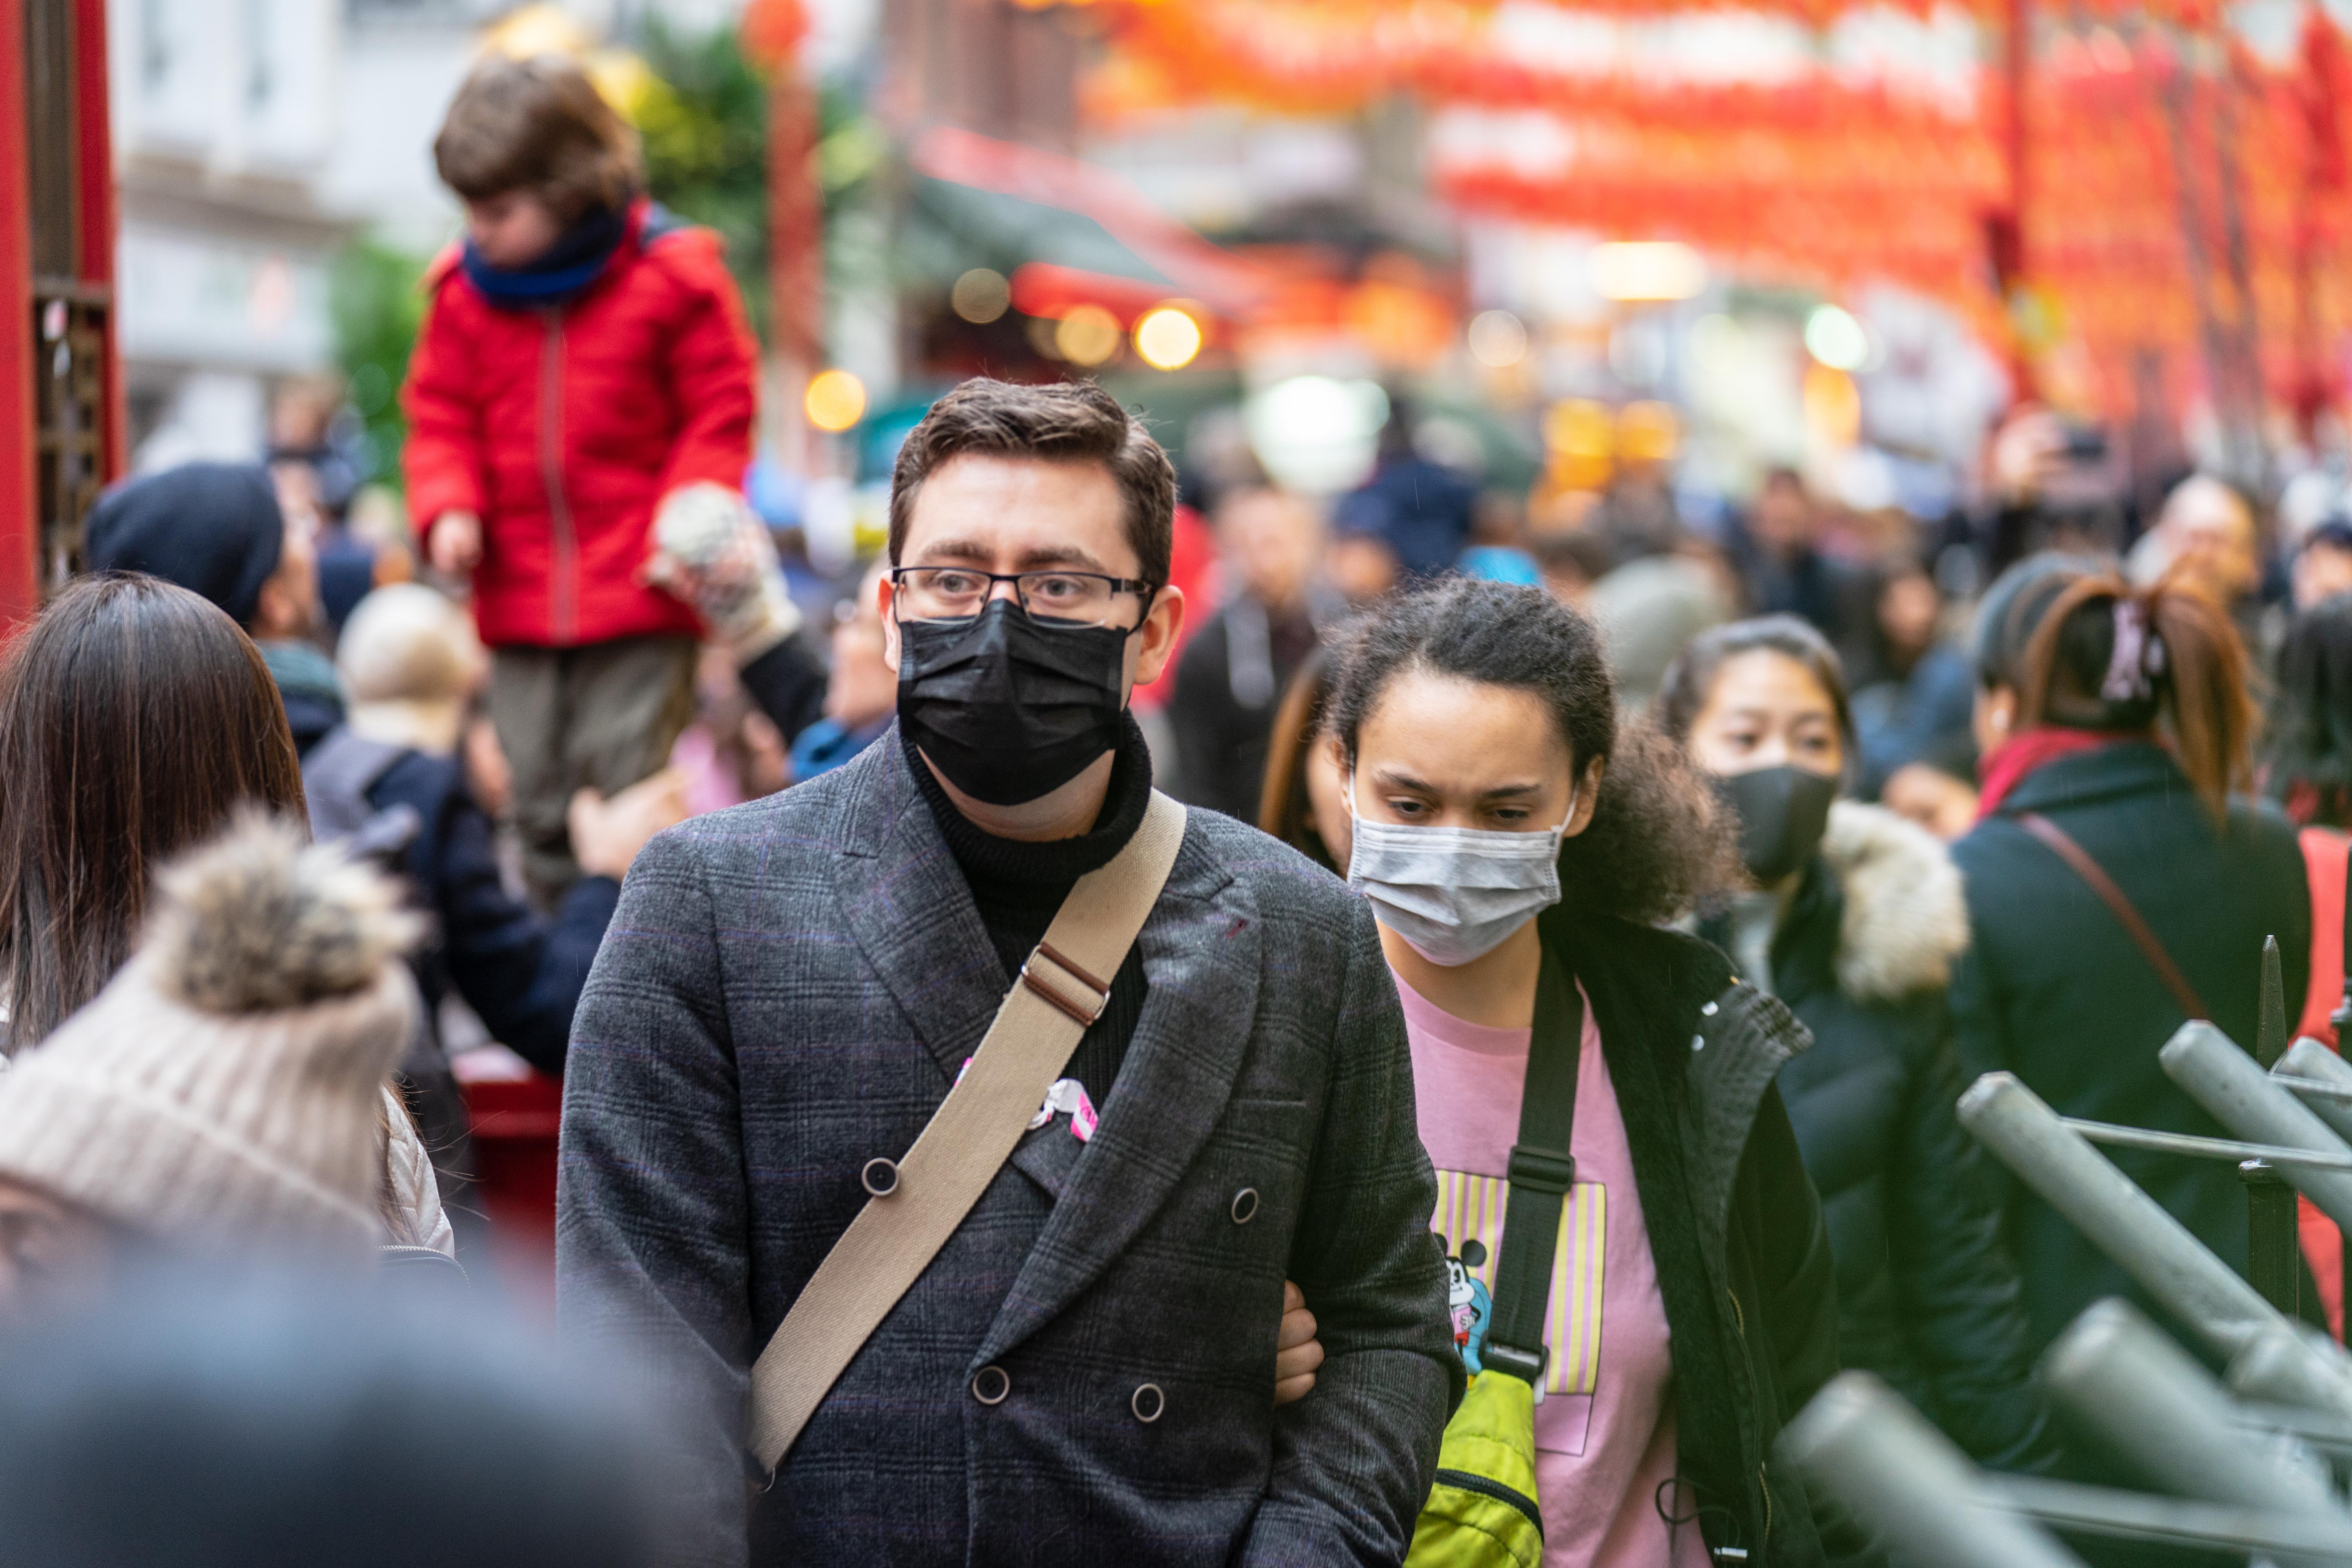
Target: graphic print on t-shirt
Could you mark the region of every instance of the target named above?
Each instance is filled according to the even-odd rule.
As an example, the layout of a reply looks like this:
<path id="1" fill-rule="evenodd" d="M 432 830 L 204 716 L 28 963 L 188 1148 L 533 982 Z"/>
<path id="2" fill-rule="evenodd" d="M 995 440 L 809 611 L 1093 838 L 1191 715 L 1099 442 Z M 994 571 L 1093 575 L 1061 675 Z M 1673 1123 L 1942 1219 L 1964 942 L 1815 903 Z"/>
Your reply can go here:
<path id="1" fill-rule="evenodd" d="M 1607 1192 L 1600 1183 L 1576 1182 L 1563 1203 L 1544 1337 L 1551 1351 L 1544 1380 L 1544 1399 L 1536 1410 L 1536 1446 L 1538 1450 L 1578 1455 L 1584 1453 L 1598 1379 L 1607 1222 Z M 1457 1340 L 1465 1339 L 1465 1363 L 1475 1370 L 1483 1348 L 1507 1206 L 1507 1179 L 1440 1169 L 1436 1173 L 1440 1194 L 1431 1225 L 1450 1248 L 1449 1276 L 1460 1278 L 1463 1295 L 1474 1304 L 1467 1322 L 1456 1309 Z"/>

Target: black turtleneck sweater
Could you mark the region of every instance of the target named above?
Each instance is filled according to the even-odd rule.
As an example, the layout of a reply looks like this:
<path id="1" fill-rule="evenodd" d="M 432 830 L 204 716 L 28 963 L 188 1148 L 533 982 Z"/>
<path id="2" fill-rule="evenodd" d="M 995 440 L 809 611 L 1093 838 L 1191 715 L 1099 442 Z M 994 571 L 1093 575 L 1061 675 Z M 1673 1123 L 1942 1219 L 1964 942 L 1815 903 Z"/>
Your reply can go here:
<path id="1" fill-rule="evenodd" d="M 1109 862 L 1128 842 L 1144 816 L 1152 784 L 1150 752 L 1132 715 L 1128 715 L 1101 810 L 1092 829 L 1076 837 L 1042 842 L 1015 841 L 987 833 L 966 818 L 952 804 L 910 739 L 904 741 L 906 755 L 935 820 L 965 879 L 1011 985 L 1079 877 Z M 1106 1011 L 1085 1033 L 1064 1075 L 1077 1080 L 1098 1109 L 1105 1103 L 1118 1076 L 1143 1005 L 1148 984 L 1138 948 L 1131 946 L 1115 976 Z"/>

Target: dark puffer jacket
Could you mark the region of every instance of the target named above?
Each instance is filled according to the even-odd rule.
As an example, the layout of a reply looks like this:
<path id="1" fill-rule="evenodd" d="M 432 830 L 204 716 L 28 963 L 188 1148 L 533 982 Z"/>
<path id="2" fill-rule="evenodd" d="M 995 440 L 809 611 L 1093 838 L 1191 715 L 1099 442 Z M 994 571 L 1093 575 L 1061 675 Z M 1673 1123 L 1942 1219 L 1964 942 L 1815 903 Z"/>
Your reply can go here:
<path id="1" fill-rule="evenodd" d="M 1874 1371 L 1935 1419 L 1979 1461 L 2001 1469 L 2047 1469 L 2056 1458 L 2042 1401 L 2031 1384 L 2028 1331 L 2018 1273 L 2001 1235 L 1998 1194 L 1985 1153 L 1958 1124 L 1953 1109 L 1962 1086 L 1946 989 L 1952 962 L 1968 946 L 1968 914 L 1960 879 L 1942 846 L 1922 830 L 1881 808 L 1843 801 L 1833 808 L 1827 835 L 1776 932 L 1770 956 L 1772 987 L 1812 1034 L 1815 1045 L 1783 1068 L 1779 1082 L 1808 1168 L 1822 1196 L 1836 1269 L 1843 1365 Z"/>

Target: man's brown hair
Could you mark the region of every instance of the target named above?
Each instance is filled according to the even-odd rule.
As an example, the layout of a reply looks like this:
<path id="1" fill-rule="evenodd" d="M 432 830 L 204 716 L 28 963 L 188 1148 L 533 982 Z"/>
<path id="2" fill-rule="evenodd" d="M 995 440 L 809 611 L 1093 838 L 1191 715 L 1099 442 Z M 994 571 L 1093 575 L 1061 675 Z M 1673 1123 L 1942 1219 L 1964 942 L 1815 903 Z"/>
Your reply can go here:
<path id="1" fill-rule="evenodd" d="M 922 483 L 948 459 L 968 453 L 1104 464 L 1115 479 L 1125 500 L 1127 536 L 1140 563 L 1141 578 L 1160 586 L 1169 581 L 1176 492 L 1175 468 L 1159 443 L 1109 393 L 1092 384 L 1013 384 L 982 377 L 966 381 L 937 402 L 906 439 L 896 460 L 889 514 L 889 552 L 895 563 L 901 556 L 916 497 Z"/>
<path id="2" fill-rule="evenodd" d="M 493 58 L 474 69 L 458 89 L 433 146 L 436 168 L 444 183 L 466 200 L 482 200 L 521 189 L 532 192 L 566 225 L 597 207 L 619 208 L 635 196 L 642 183 L 638 144 L 634 132 L 605 100 L 578 66 L 558 56 L 544 56 L 529 59 Z"/>

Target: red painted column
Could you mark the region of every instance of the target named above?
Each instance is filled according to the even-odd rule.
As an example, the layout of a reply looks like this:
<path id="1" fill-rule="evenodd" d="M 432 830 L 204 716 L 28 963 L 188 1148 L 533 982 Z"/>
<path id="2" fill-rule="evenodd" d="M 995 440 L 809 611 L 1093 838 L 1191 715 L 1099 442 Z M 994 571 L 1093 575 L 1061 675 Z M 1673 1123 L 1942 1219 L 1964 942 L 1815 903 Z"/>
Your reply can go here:
<path id="1" fill-rule="evenodd" d="M 26 126 L 22 0 L 0 0 L 0 639 L 37 610 L 38 600 L 37 557 L 39 531 L 35 501 L 36 452 L 28 158 Z"/>
<path id="2" fill-rule="evenodd" d="M 119 219 L 110 133 L 107 0 L 75 0 L 79 279 L 110 289 L 110 302 L 105 313 L 100 472 L 102 482 L 110 482 L 125 471 L 127 421 L 116 339 L 120 307 L 115 268 Z"/>

